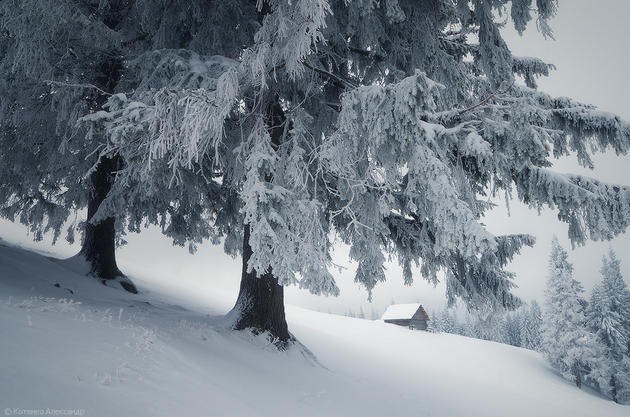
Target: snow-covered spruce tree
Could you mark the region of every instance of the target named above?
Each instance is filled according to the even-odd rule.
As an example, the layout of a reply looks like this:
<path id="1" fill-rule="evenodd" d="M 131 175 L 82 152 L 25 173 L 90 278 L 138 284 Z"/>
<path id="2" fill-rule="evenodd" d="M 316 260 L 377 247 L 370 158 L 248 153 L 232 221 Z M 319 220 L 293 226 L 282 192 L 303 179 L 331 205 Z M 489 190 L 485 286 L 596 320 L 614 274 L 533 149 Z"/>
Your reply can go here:
<path id="1" fill-rule="evenodd" d="M 606 351 L 605 360 L 611 371 L 610 388 L 610 394 L 614 401 L 624 403 L 630 403 L 630 293 L 621 274 L 620 262 L 611 248 L 608 258 L 604 256 L 601 271 L 603 281 L 593 289 L 589 305 L 586 312 L 588 327 L 605 347 Z"/>
<path id="2" fill-rule="evenodd" d="M 513 341 L 510 337 L 510 332 L 503 326 L 508 320 L 512 320 L 511 316 L 504 315 L 503 317 L 497 314 L 488 315 L 487 317 L 481 317 L 477 314 L 467 314 L 464 324 L 464 335 L 482 340 L 495 341 L 508 344 L 512 344 Z"/>
<path id="3" fill-rule="evenodd" d="M 229 213 L 225 229 L 243 231 L 241 289 L 232 315 L 237 329 L 248 327 L 265 330 L 283 342 L 289 339 L 283 308 L 283 285 L 297 284 L 319 295 L 339 292 L 328 270 L 333 237 L 350 246 L 350 255 L 358 264 L 355 280 L 370 291 L 385 278 L 384 264 L 387 254 L 402 263 L 406 283 L 412 282 L 412 265 L 419 265 L 422 276 L 436 283 L 439 271 L 445 271 L 449 303 L 460 297 L 473 309 L 515 308 L 521 303 L 511 292 L 514 276 L 503 268 L 522 246 L 534 244 L 529 235 L 492 236 L 479 220 L 493 205 L 489 200 L 503 192 L 510 199 L 513 195 L 534 208 L 557 208 L 560 220 L 569 223 L 569 236 L 576 245 L 591 239 L 609 239 L 625 230 L 630 220 L 628 187 L 609 185 L 584 177 L 551 172 L 551 158 L 575 152 L 583 165 L 591 166 L 590 152 L 612 149 L 622 155 L 630 146 L 630 127 L 615 116 L 565 98 L 554 98 L 536 90 L 535 77 L 547 74 L 551 66 L 533 58 L 513 57 L 500 35 L 497 14 L 510 10 L 515 27 L 521 32 L 534 15 L 543 33 L 551 34 L 546 22 L 556 12 L 554 0 L 527 1 L 479 0 L 378 1 L 262 0 L 238 2 L 240 12 L 226 15 L 221 24 L 240 37 L 236 47 L 223 49 L 226 35 L 201 34 L 194 39 L 211 39 L 209 51 L 183 44 L 175 51 L 146 50 L 138 55 L 136 85 L 110 98 L 104 110 L 84 119 L 110 138 L 103 153 L 122 155 L 126 163 L 116 178 L 138 190 L 153 182 L 155 167 L 169 167 L 173 187 L 185 187 L 182 177 L 202 177 L 233 196 L 226 207 L 218 198 L 210 213 Z M 195 3 L 199 13 L 221 12 L 225 3 Z M 200 216 L 212 224 L 215 214 Z M 527 85 L 519 85 L 516 76 L 522 76 Z"/>
<path id="4" fill-rule="evenodd" d="M 532 300 L 530 303 L 522 308 L 521 313 L 522 314 L 520 324 L 521 326 L 520 331 L 521 347 L 539 352 L 541 347 L 542 319 L 542 312 L 540 307 L 536 300 Z"/>
<path id="5" fill-rule="evenodd" d="M 244 37 L 251 40 L 253 28 L 245 26 L 235 35 L 235 27 L 226 16 L 248 19 L 238 1 L 210 9 L 206 0 L 190 1 L 182 6 L 163 1 L 77 0 L 8 0 L 0 3 L 0 175 L 3 179 L 0 189 L 0 203 L 3 216 L 19 220 L 30 228 L 39 240 L 45 231 L 53 231 L 55 241 L 65 222 L 83 208 L 87 208 L 81 253 L 90 263 L 92 273 L 106 279 L 121 275 L 115 260 L 115 249 L 126 230 L 137 231 L 147 223 L 159 224 L 177 244 L 191 243 L 191 248 L 203 239 L 217 240 L 221 236 L 234 237 L 230 219 L 239 209 L 229 210 L 234 201 L 232 190 L 223 191 L 207 161 L 195 165 L 195 173 L 179 171 L 177 178 L 188 187 L 172 187 L 172 171 L 166 162 L 152 164 L 151 178 L 137 181 L 131 176 L 119 178 L 116 174 L 126 163 L 120 152 L 107 152 L 105 133 L 84 123 L 82 117 L 98 111 L 118 91 L 159 89 L 171 82 L 172 91 L 190 88 L 204 87 L 204 76 L 177 79 L 177 59 L 197 59 L 197 53 L 238 56 Z M 68 230 L 69 241 L 74 239 L 76 219 Z M 120 281 L 128 290 L 136 291 L 127 280 Z"/>
<path id="6" fill-rule="evenodd" d="M 433 332 L 440 332 L 441 330 L 441 324 L 439 321 L 439 317 L 437 311 L 433 309 L 429 312 L 431 319 L 428 324 L 427 329 L 428 331 Z"/>
<path id="7" fill-rule="evenodd" d="M 538 305 L 534 299 L 531 303 L 524 304 L 515 311 L 501 311 L 497 314 L 489 315 L 482 317 L 476 312 L 466 314 L 463 321 L 459 321 L 453 310 L 447 307 L 440 311 L 433 314 L 432 327 L 436 331 L 461 335 L 508 344 L 533 350 L 540 350 L 541 338 L 542 314 Z"/>
<path id="8" fill-rule="evenodd" d="M 115 221 L 113 217 L 97 218 L 98 209 L 111 187 L 114 173 L 122 164 L 118 156 L 98 155 L 98 144 L 81 140 L 82 132 L 74 127 L 79 116 L 95 111 L 102 106 L 121 77 L 123 65 L 118 46 L 122 40 L 116 32 L 128 7 L 121 2 L 111 2 L 99 8 L 98 2 L 82 1 L 10 0 L 0 3 L 0 152 L 0 173 L 3 179 L 0 189 L 0 214 L 12 220 L 18 219 L 33 231 L 35 239 L 41 239 L 44 232 L 53 231 L 53 241 L 57 239 L 65 222 L 74 213 L 75 217 L 68 230 L 68 240 L 73 241 L 78 210 L 87 206 L 87 221 L 84 226 L 81 255 L 89 262 L 91 273 L 103 279 L 112 279 L 122 276 L 115 259 Z M 121 285 L 128 291 L 137 292 L 131 281 L 121 279 Z"/>
<path id="9" fill-rule="evenodd" d="M 434 329 L 439 332 L 452 333 L 456 333 L 456 328 L 457 324 L 455 315 L 450 311 L 452 310 L 445 307 L 439 312 L 437 312 L 432 315 L 432 320 L 430 321 Z"/>
<path id="10" fill-rule="evenodd" d="M 605 360 L 605 351 L 603 346 L 597 339 L 586 327 L 585 307 L 586 303 L 581 297 L 583 290 L 581 284 L 573 278 L 573 267 L 568 261 L 568 254 L 560 245 L 555 237 L 552 243 L 552 248 L 549 260 L 549 273 L 545 295 L 543 321 L 542 350 L 549 363 L 560 372 L 563 377 L 574 381 L 579 388 L 584 382 L 592 384 L 605 391 L 608 386 L 610 370 Z"/>
<path id="11" fill-rule="evenodd" d="M 462 332 L 461 325 L 457 322 L 457 318 L 453 311 L 445 307 L 442 311 L 440 318 L 440 327 L 441 325 L 440 331 L 457 334 L 461 334 Z"/>
<path id="12" fill-rule="evenodd" d="M 500 334 L 499 341 L 510 345 L 519 347 L 522 346 L 521 330 L 523 315 L 523 306 L 520 309 L 512 313 L 505 314 L 500 323 Z"/>

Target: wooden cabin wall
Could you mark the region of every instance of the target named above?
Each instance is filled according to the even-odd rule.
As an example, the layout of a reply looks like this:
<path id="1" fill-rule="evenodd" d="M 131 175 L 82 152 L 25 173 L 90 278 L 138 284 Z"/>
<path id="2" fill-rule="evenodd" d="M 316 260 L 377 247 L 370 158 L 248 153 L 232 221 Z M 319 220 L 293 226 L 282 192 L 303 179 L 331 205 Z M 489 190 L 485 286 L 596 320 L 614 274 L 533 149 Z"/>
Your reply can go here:
<path id="1" fill-rule="evenodd" d="M 401 326 L 409 326 L 410 322 L 410 319 L 390 319 L 388 320 L 384 320 L 384 322 Z"/>
<path id="2" fill-rule="evenodd" d="M 421 320 L 411 319 L 409 322 L 409 327 L 414 329 L 417 330 L 426 330 L 428 326 L 427 325 L 427 321 L 425 320 Z"/>

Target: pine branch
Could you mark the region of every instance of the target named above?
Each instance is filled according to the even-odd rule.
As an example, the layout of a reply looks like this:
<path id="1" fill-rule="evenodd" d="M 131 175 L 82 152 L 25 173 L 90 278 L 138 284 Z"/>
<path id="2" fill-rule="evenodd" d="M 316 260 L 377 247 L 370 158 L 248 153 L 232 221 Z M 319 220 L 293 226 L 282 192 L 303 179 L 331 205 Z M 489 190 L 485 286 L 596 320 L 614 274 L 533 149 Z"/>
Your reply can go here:
<path id="1" fill-rule="evenodd" d="M 104 90 L 97 86 L 93 84 L 89 83 L 72 83 L 62 82 L 51 80 L 44 80 L 44 82 L 50 85 L 55 85 L 68 87 L 81 88 L 90 88 L 95 89 L 103 94 L 108 96 L 112 96 L 113 94 Z"/>
<path id="2" fill-rule="evenodd" d="M 466 113 L 474 110 L 484 105 L 492 99 L 497 96 L 504 93 L 509 90 L 513 84 L 512 82 L 509 87 L 501 91 L 501 84 L 497 90 L 477 104 L 465 109 L 458 112 L 458 115 L 462 115 Z"/>
<path id="3" fill-rule="evenodd" d="M 308 68 L 314 71 L 323 75 L 325 75 L 332 79 L 338 83 L 346 87 L 353 88 L 353 89 L 358 87 L 357 85 L 334 74 L 328 71 L 324 70 L 323 69 L 314 67 L 309 64 L 305 62 L 304 61 L 303 65 Z"/>
<path id="4" fill-rule="evenodd" d="M 353 47 L 348 47 L 348 51 L 355 53 L 368 57 L 373 58 L 378 62 L 385 60 L 385 56 L 377 54 L 377 53 L 373 51 L 369 51 Z"/>

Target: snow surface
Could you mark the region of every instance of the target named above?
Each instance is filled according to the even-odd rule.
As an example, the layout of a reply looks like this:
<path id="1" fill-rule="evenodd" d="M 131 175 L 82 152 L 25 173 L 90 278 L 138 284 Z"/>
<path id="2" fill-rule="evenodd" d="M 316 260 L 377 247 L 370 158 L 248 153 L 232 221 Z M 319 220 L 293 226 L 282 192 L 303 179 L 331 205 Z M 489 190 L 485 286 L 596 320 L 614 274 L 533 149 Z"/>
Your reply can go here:
<path id="1" fill-rule="evenodd" d="M 400 319 L 409 319 L 413 316 L 420 306 L 420 303 L 414 303 L 410 304 L 393 304 L 388 307 L 381 318 L 381 320 Z"/>
<path id="2" fill-rule="evenodd" d="M 295 347 L 285 352 L 277 352 L 263 336 L 227 330 L 222 316 L 230 307 L 234 299 L 218 294 L 194 294 L 178 288 L 175 276 L 171 288 L 153 286 L 150 273 L 132 277 L 141 291 L 137 296 L 104 286 L 95 280 L 74 273 L 58 261 L 0 243 L 0 409 L 30 410 L 34 409 L 83 410 L 84 416 L 406 416 L 630 416 L 630 407 L 618 405 L 588 390 L 580 390 L 550 370 L 539 354 L 524 349 L 453 335 L 414 331 L 373 321 L 331 315 L 288 306 L 287 312 L 290 330 L 307 348 Z"/>

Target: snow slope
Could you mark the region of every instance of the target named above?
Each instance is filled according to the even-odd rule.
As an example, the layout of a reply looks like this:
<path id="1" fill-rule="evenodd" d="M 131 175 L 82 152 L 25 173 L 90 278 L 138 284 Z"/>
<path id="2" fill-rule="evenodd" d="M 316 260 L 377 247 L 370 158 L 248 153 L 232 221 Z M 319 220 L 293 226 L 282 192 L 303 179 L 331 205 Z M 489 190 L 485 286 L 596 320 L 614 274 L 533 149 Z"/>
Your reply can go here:
<path id="1" fill-rule="evenodd" d="M 88 416 L 437 416 L 630 416 L 630 407 L 620 406 L 587 390 L 579 390 L 554 373 L 536 352 L 459 336 L 413 331 L 380 322 L 343 317 L 288 307 L 289 329 L 307 348 L 294 347 L 287 352 L 277 352 L 263 336 L 227 331 L 223 315 L 234 300 L 221 294 L 187 294 L 182 290 L 154 285 L 149 274 L 132 277 L 142 293 L 134 296 L 72 272 L 67 264 L 0 242 L 0 409 L 15 414 L 24 410 L 70 410 Z"/>

